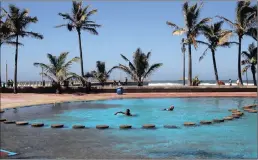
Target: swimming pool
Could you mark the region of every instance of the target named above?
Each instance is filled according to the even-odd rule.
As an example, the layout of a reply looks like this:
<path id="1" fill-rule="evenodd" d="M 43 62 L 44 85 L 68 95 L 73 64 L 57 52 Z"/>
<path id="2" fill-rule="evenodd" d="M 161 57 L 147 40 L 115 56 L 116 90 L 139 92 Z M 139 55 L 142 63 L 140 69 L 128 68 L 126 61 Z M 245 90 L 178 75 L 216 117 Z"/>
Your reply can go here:
<path id="1" fill-rule="evenodd" d="M 243 117 L 222 123 L 209 125 L 205 125 L 194 127 L 184 127 L 183 123 L 187 121 L 198 123 L 202 120 L 209 120 L 226 117 L 231 114 L 228 109 L 236 108 L 241 110 L 243 106 L 257 103 L 255 98 L 155 98 L 151 99 L 123 99 L 113 100 L 93 101 L 85 103 L 77 103 L 61 104 L 58 108 L 62 108 L 62 105 L 68 105 L 70 109 L 66 109 L 51 116 L 32 120 L 29 122 L 43 122 L 47 124 L 60 123 L 65 124 L 66 129 L 70 129 L 75 124 L 81 124 L 93 129 L 96 125 L 103 124 L 109 125 L 111 129 L 102 131 L 103 135 L 107 137 L 112 136 L 122 140 L 120 143 L 115 143 L 113 149 L 117 149 L 126 153 L 142 155 L 151 158 L 242 158 L 257 158 L 257 114 L 253 113 L 245 113 Z M 118 111 L 125 111 L 127 108 L 131 110 L 132 114 L 137 116 L 129 117 L 122 115 L 113 115 Z M 140 128 L 144 124 L 155 124 L 158 129 L 152 130 L 145 130 Z M 130 130 L 119 130 L 119 125 L 128 124 L 134 127 Z M 172 105 L 176 106 L 173 112 L 165 111 L 161 110 Z M 163 128 L 163 125 L 175 125 L 179 127 L 178 129 L 169 129 Z M 105 106 L 105 108 L 101 107 L 91 107 L 100 105 Z"/>

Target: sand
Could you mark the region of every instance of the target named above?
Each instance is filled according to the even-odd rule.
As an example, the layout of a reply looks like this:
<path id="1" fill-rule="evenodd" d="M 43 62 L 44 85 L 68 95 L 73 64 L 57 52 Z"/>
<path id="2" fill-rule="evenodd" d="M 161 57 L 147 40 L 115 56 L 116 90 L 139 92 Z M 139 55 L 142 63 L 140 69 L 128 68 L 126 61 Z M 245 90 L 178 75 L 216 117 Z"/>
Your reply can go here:
<path id="1" fill-rule="evenodd" d="M 110 99 L 125 98 L 148 98 L 169 97 L 257 97 L 257 93 L 255 92 L 205 92 L 197 93 L 199 92 L 189 93 L 178 93 L 174 92 L 176 93 L 127 93 L 123 95 L 118 95 L 114 93 L 89 94 L 78 95 L 76 94 L 60 94 L 62 95 L 54 94 L 43 94 L 25 93 L 15 94 L 5 93 L 1 93 L 1 109 L 12 108 L 34 105 L 45 104 L 58 103 L 70 101 L 75 101 L 96 100 Z"/>

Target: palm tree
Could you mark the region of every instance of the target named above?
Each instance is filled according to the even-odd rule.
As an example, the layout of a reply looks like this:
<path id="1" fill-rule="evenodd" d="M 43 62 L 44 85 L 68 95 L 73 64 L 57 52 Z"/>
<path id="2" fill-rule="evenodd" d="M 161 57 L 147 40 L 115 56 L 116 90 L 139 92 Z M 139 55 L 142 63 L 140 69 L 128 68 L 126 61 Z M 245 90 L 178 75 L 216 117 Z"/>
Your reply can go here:
<path id="1" fill-rule="evenodd" d="M 143 53 L 139 47 L 134 54 L 133 58 L 133 62 L 129 61 L 129 59 L 125 57 L 125 56 L 121 54 L 121 56 L 127 63 L 128 61 L 128 66 L 127 66 L 120 64 L 118 66 L 114 66 L 110 71 L 111 71 L 114 69 L 119 69 L 123 71 L 129 75 L 130 77 L 131 75 L 131 79 L 138 83 L 138 86 L 142 86 L 145 78 L 146 78 L 152 74 L 156 69 L 160 68 L 163 64 L 161 63 L 157 63 L 150 66 L 149 64 L 149 60 L 151 55 L 151 51 L 146 54 Z"/>
<path id="2" fill-rule="evenodd" d="M 73 2 L 72 14 L 66 13 L 59 13 L 60 16 L 64 19 L 68 21 L 68 23 L 57 26 L 55 27 L 67 27 L 68 30 L 71 31 L 75 28 L 78 34 L 79 42 L 80 54 L 81 76 L 84 76 L 83 61 L 83 57 L 81 41 L 81 31 L 87 31 L 95 35 L 98 35 L 96 28 L 100 27 L 101 25 L 96 24 L 94 21 L 90 20 L 90 17 L 96 13 L 97 13 L 97 9 L 91 10 L 89 12 L 89 5 L 84 8 L 83 9 L 82 2 L 78 2 L 74 1 Z"/>
<path id="3" fill-rule="evenodd" d="M 218 47 L 231 47 L 229 46 L 235 43 L 236 44 L 238 43 L 234 42 L 228 42 L 228 40 L 232 34 L 232 31 L 226 30 L 222 30 L 223 21 L 219 21 L 221 22 L 214 23 L 213 25 L 204 25 L 201 30 L 203 34 L 207 40 L 207 42 L 205 42 L 197 40 L 197 43 L 203 44 L 203 45 L 207 46 L 207 48 L 202 55 L 199 60 L 200 61 L 203 59 L 206 54 L 208 50 L 210 50 L 212 54 L 213 66 L 214 67 L 215 79 L 218 86 L 219 84 L 219 79 L 216 62 L 215 55 L 215 53 Z"/>
<path id="4" fill-rule="evenodd" d="M 88 75 L 92 75 L 93 79 L 94 78 L 100 82 L 103 87 L 105 82 L 106 82 L 110 75 L 111 71 L 112 70 L 106 71 L 106 69 L 105 62 L 98 61 L 96 62 L 96 66 L 97 70 L 96 71 L 92 71 L 91 74 L 85 74 Z"/>
<path id="5" fill-rule="evenodd" d="M 256 76 L 256 72 L 257 58 L 257 48 L 254 43 L 253 43 L 249 45 L 248 50 L 249 51 L 244 51 L 242 52 L 242 56 L 245 57 L 245 60 L 242 60 L 242 65 L 246 65 L 245 68 L 246 70 L 250 68 L 253 76 L 254 85 L 257 86 Z"/>
<path id="6" fill-rule="evenodd" d="M 245 66 L 242 70 L 242 75 L 246 74 L 246 80 L 248 86 L 248 74 L 247 76 L 248 68 L 246 67 Z"/>
<path id="7" fill-rule="evenodd" d="M 181 50 L 183 55 L 183 84 L 185 87 L 185 53 L 186 49 L 185 46 L 186 44 L 184 38 L 182 38 L 181 46 Z"/>
<path id="8" fill-rule="evenodd" d="M 28 10 L 24 9 L 25 10 L 20 10 L 20 9 L 13 5 L 9 5 L 9 13 L 11 14 L 8 14 L 8 23 L 10 23 L 12 31 L 12 35 L 9 36 L 9 38 L 15 38 L 16 49 L 15 56 L 15 61 L 14 80 L 14 93 L 17 93 L 17 73 L 18 55 L 18 47 L 20 43 L 19 42 L 19 37 L 23 38 L 26 37 L 30 37 L 34 38 L 43 39 L 43 37 L 41 34 L 30 31 L 26 31 L 26 30 L 31 23 L 37 23 L 38 20 L 37 17 L 34 17 L 28 16 Z"/>
<path id="9" fill-rule="evenodd" d="M 250 22 L 253 18 L 255 16 L 250 16 L 257 14 L 255 7 L 256 6 L 251 6 L 251 5 L 250 1 L 239 1 L 237 2 L 236 13 L 236 17 L 235 22 L 233 22 L 226 18 L 221 16 L 216 16 L 219 18 L 220 18 L 229 24 L 234 30 L 238 37 L 238 78 L 240 82 L 240 85 L 244 85 L 243 84 L 241 73 L 241 50 L 242 40 L 244 35 L 247 34 L 249 28 Z M 254 13 L 256 14 L 253 14 Z"/>
<path id="10" fill-rule="evenodd" d="M 59 55 L 60 56 L 55 56 L 51 54 L 47 54 L 47 57 L 49 61 L 49 64 L 40 63 L 38 62 L 34 63 L 34 66 L 38 67 L 43 68 L 43 73 L 40 74 L 43 74 L 45 78 L 46 77 L 53 82 L 53 85 L 56 89 L 56 93 L 59 94 L 61 93 L 61 84 L 73 78 L 79 78 L 81 77 L 74 73 L 69 71 L 72 64 L 79 61 L 79 57 L 75 57 L 70 60 L 67 63 L 66 61 L 68 53 L 69 52 L 64 52 Z"/>
<path id="11" fill-rule="evenodd" d="M 192 85 L 192 58 L 191 45 L 194 45 L 195 48 L 197 48 L 196 40 L 195 40 L 198 35 L 201 27 L 211 20 L 211 18 L 205 18 L 199 21 L 200 17 L 200 11 L 203 5 L 202 6 L 202 2 L 199 8 L 197 3 L 191 6 L 188 5 L 188 2 L 185 2 L 183 6 L 183 11 L 185 23 L 185 27 L 180 27 L 173 23 L 168 21 L 166 23 L 173 28 L 175 28 L 174 32 L 173 30 L 173 35 L 178 35 L 185 34 L 187 38 L 188 50 L 188 85 Z"/>

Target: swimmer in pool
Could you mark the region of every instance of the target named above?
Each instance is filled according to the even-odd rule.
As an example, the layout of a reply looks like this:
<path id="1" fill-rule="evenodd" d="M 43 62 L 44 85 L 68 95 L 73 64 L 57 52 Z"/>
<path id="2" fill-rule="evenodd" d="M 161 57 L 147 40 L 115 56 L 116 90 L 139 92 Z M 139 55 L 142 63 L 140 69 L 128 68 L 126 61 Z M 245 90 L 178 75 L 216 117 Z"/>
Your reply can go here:
<path id="1" fill-rule="evenodd" d="M 174 110 L 174 106 L 169 107 L 168 109 L 164 109 L 162 110 L 169 111 L 173 111 Z"/>
<path id="2" fill-rule="evenodd" d="M 126 112 L 119 111 L 121 112 L 117 112 L 113 115 L 117 115 L 119 113 L 123 114 L 127 116 L 132 116 L 131 112 L 130 114 L 130 109 L 126 109 Z"/>

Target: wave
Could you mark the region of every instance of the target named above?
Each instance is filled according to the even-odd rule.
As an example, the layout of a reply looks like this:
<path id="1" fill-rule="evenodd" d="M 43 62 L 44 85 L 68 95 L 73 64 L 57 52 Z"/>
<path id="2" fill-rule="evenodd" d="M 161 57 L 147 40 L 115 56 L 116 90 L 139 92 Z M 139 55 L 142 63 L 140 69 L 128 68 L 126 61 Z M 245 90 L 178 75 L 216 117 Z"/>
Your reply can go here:
<path id="1" fill-rule="evenodd" d="M 179 83 L 149 83 L 148 86 L 183 86 L 183 84 Z M 200 86 L 214 86 L 217 84 L 215 83 L 200 83 L 199 87 Z M 254 84 L 253 83 L 249 83 L 248 82 L 248 86 L 254 86 Z M 237 84 L 236 83 L 232 83 L 232 86 L 237 86 Z M 225 83 L 226 86 L 229 86 L 229 83 Z M 246 86 L 247 84 L 247 83 L 242 83 Z"/>

